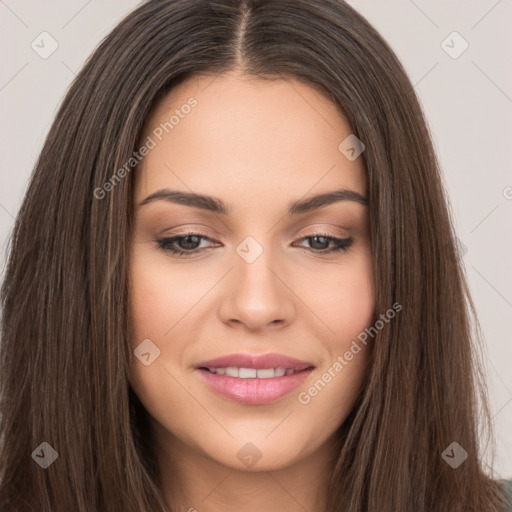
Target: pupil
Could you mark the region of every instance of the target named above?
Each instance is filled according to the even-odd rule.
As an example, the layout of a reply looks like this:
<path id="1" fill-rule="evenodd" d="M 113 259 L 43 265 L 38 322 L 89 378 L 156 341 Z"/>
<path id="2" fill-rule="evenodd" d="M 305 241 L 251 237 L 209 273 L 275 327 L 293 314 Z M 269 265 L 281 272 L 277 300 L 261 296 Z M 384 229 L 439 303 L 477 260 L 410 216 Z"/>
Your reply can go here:
<path id="1" fill-rule="evenodd" d="M 317 246 L 315 247 L 317 239 L 318 240 L 320 240 L 320 245 L 322 246 L 329 242 L 328 241 L 326 237 L 322 236 L 316 236 L 312 238 L 312 244 L 313 248 L 317 249 L 321 249 L 326 247 L 319 247 Z"/>
<path id="2" fill-rule="evenodd" d="M 196 249 L 193 246 L 199 242 L 198 237 L 195 235 L 188 235 L 181 240 L 181 244 L 184 249 Z M 192 247 L 188 245 L 192 244 Z M 191 238 L 193 240 L 190 242 Z"/>

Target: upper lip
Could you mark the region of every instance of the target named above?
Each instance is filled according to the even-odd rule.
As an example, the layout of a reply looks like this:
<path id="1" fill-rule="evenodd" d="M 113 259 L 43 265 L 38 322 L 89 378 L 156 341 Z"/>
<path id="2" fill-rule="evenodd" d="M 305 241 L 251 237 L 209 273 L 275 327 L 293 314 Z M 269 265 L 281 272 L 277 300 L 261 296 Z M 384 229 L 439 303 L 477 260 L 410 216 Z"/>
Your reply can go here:
<path id="1" fill-rule="evenodd" d="M 314 366 L 311 362 L 303 361 L 280 354 L 276 353 L 271 353 L 260 355 L 255 355 L 240 353 L 223 356 L 196 364 L 196 368 L 224 368 L 231 367 L 259 369 L 272 368 L 279 368 L 292 369 L 295 371 L 301 371 Z"/>

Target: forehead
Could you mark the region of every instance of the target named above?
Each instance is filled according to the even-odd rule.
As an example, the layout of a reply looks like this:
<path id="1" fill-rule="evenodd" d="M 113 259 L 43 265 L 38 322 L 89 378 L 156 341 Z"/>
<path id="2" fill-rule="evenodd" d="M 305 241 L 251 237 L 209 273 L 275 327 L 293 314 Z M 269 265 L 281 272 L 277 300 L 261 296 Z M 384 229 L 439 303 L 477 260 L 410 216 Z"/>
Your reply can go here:
<path id="1" fill-rule="evenodd" d="M 226 74 L 218 76 L 199 75 L 188 79 L 174 88 L 156 104 L 145 124 L 141 144 L 151 138 L 153 146 L 138 166 L 135 196 L 137 201 L 158 189 L 175 188 L 225 197 L 235 203 L 262 195 L 274 201 L 286 201 L 303 196 L 310 190 L 321 192 L 335 188 L 346 188 L 366 195 L 366 176 L 363 157 L 350 161 L 340 150 L 338 145 L 352 133 L 351 126 L 336 106 L 317 90 L 295 80 L 264 80 L 240 75 Z"/>

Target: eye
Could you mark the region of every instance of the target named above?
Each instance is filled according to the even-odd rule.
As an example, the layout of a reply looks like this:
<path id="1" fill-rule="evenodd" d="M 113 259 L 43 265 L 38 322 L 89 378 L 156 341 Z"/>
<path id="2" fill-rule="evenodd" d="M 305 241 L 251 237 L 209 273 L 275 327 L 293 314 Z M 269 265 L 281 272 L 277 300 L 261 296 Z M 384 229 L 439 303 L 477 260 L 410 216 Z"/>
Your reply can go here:
<path id="1" fill-rule="evenodd" d="M 157 240 L 159 248 L 165 251 L 176 255 L 180 257 L 188 257 L 204 251 L 207 248 L 198 248 L 202 240 L 212 240 L 205 235 L 198 233 L 192 232 L 167 238 L 164 238 Z"/>
<path id="2" fill-rule="evenodd" d="M 347 251 L 354 241 L 352 237 L 346 238 L 338 238 L 326 234 L 318 233 L 301 239 L 309 241 L 314 253 L 325 254 L 341 251 Z"/>
<path id="3" fill-rule="evenodd" d="M 212 241 L 209 237 L 200 233 L 190 232 L 180 235 L 159 239 L 157 240 L 158 248 L 182 258 L 191 257 L 213 247 L 200 247 L 202 241 Z M 354 241 L 352 237 L 346 238 L 339 238 L 321 233 L 316 233 L 304 238 L 300 239 L 310 241 L 311 252 L 318 254 L 325 254 L 343 251 L 347 251 Z"/>

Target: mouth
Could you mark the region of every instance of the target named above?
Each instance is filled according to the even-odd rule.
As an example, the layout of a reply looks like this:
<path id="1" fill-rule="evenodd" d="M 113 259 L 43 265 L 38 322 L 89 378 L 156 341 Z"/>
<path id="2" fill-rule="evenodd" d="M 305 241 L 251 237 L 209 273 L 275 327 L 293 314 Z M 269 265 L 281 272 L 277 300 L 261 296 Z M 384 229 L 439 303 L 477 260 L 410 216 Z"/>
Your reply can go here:
<path id="1" fill-rule="evenodd" d="M 244 404 L 265 404 L 273 402 L 289 394 L 307 379 L 315 368 L 312 363 L 301 361 L 278 354 L 270 354 L 259 356 L 253 356 L 245 354 L 237 354 L 226 356 L 202 363 L 196 366 L 195 371 L 211 390 L 225 398 Z"/>
<path id="2" fill-rule="evenodd" d="M 273 368 L 262 368 L 258 369 L 254 368 L 232 367 L 219 368 L 207 367 L 201 367 L 200 370 L 204 370 L 219 375 L 225 375 L 231 377 L 242 379 L 266 379 L 291 375 L 305 370 L 295 370 L 292 368 L 283 368 L 279 367 Z"/>

